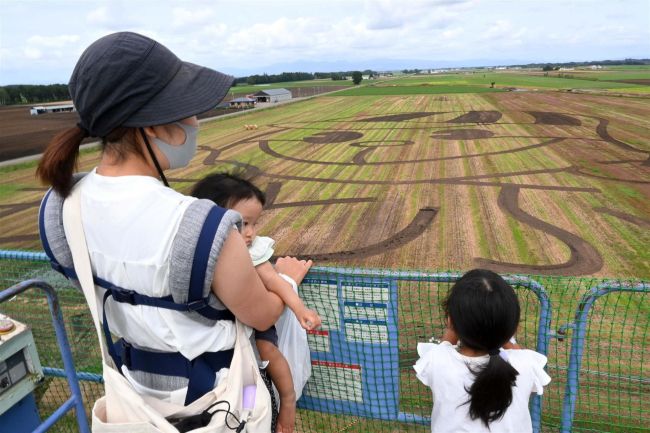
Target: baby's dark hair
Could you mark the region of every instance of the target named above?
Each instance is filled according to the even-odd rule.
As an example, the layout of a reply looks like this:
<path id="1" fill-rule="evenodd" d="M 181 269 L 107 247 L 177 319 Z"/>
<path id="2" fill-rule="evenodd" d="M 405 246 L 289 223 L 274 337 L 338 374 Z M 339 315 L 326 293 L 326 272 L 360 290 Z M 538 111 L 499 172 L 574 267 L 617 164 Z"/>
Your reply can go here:
<path id="1" fill-rule="evenodd" d="M 264 206 L 266 202 L 265 194 L 251 182 L 236 174 L 223 172 L 209 175 L 198 182 L 192 189 L 191 195 L 197 198 L 204 199 L 208 199 L 225 208 L 231 208 L 240 201 L 255 198 Z"/>
<path id="2" fill-rule="evenodd" d="M 470 388 L 466 390 L 470 396 L 468 402 L 471 419 L 480 419 L 486 426 L 502 417 L 512 402 L 512 388 L 516 382 L 517 370 L 499 355 L 499 349 L 515 334 L 520 318 L 520 305 L 513 289 L 500 275 L 488 270 L 476 269 L 466 273 L 453 285 L 444 304 L 445 311 L 462 345 L 475 350 L 488 352 L 490 356 L 486 365 L 477 369 L 471 369 L 476 378 Z"/>

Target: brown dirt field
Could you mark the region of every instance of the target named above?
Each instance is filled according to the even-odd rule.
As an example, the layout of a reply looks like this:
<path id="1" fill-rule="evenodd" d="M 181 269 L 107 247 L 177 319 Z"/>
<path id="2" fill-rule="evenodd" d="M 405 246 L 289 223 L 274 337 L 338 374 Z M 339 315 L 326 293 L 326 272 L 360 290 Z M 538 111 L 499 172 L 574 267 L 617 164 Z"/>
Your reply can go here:
<path id="1" fill-rule="evenodd" d="M 50 113 L 33 116 L 29 114 L 30 105 L 21 105 L 19 106 L 0 106 L 0 161 L 5 161 L 13 159 L 42 153 L 53 136 L 62 131 L 75 125 L 79 120 L 78 114 L 74 112 L 62 113 Z M 205 118 L 217 116 L 227 111 L 220 109 L 204 113 L 198 117 Z M 97 142 L 97 138 L 85 138 L 83 143 Z M 240 110 L 227 110 L 228 114 Z"/>
<path id="2" fill-rule="evenodd" d="M 630 84 L 634 84 L 645 85 L 650 86 L 650 79 L 626 79 L 624 80 L 616 80 L 616 82 L 626 83 Z"/>
<path id="3" fill-rule="evenodd" d="M 36 116 L 31 116 L 28 109 L 37 104 L 24 105 L 0 106 L 0 161 L 5 161 L 26 156 L 39 154 L 43 152 L 47 144 L 57 133 L 73 126 L 79 121 L 78 113 L 49 113 Z M 348 88 L 345 86 L 322 86 L 318 87 L 298 87 L 290 89 L 294 98 L 306 97 L 318 94 Z M 219 115 L 241 111 L 241 109 L 215 109 L 199 115 L 199 119 L 214 117 Z M 87 138 L 82 143 L 89 143 L 99 140 L 96 138 Z M 246 96 L 244 94 L 234 93 L 234 97 Z M 236 87 L 231 90 L 236 92 Z M 225 101 L 232 99 L 227 97 Z"/>

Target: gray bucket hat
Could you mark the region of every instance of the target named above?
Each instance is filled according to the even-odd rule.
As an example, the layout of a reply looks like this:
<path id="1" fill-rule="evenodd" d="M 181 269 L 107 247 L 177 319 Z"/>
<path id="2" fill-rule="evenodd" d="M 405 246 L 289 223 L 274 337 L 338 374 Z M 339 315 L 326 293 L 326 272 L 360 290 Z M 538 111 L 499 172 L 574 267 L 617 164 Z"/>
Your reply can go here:
<path id="1" fill-rule="evenodd" d="M 234 77 L 197 65 L 182 61 L 163 45 L 147 37 L 131 32 L 120 32 L 103 37 L 92 44 L 84 51 L 76 65 L 69 83 L 69 91 L 80 118 L 79 126 L 91 136 L 104 137 L 117 127 L 141 127 L 171 123 L 212 109 L 224 98 L 234 81 Z"/>

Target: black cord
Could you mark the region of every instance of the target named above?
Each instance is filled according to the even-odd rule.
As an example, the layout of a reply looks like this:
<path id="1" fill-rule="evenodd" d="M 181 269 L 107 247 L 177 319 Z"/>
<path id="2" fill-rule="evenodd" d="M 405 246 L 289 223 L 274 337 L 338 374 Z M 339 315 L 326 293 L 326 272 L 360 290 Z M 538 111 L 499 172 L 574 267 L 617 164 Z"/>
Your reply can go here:
<path id="1" fill-rule="evenodd" d="M 165 176 L 153 151 L 145 132 L 144 132 L 143 128 L 139 128 L 139 129 L 144 140 L 149 154 L 152 159 L 161 179 L 165 186 L 169 187 L 169 184 Z"/>
<path id="2" fill-rule="evenodd" d="M 187 432 L 197 428 L 208 426 L 214 415 L 221 412 L 226 412 L 224 419 L 227 428 L 238 433 L 242 432 L 246 424 L 246 420 L 240 421 L 238 417 L 230 410 L 231 407 L 229 401 L 223 400 L 214 403 L 200 413 L 192 416 L 180 418 L 167 418 L 168 421 L 181 432 Z M 227 405 L 227 409 L 218 409 L 213 412 L 209 410 L 218 405 L 224 403 Z M 237 424 L 235 426 L 231 426 L 228 419 L 228 415 L 235 419 Z"/>

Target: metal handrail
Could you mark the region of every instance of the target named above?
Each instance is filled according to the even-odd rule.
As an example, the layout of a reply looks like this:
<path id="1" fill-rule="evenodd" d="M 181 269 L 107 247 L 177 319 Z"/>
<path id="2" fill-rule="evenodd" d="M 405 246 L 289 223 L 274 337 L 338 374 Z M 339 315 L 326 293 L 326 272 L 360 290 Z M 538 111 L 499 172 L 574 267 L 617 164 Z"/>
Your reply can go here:
<path id="1" fill-rule="evenodd" d="M 53 425 L 71 409 L 75 409 L 78 427 L 81 433 L 90 433 L 88 421 L 86 414 L 70 347 L 64 325 L 62 313 L 56 292 L 52 286 L 41 280 L 28 280 L 19 283 L 7 289 L 0 292 L 0 304 L 32 288 L 42 289 L 46 293 L 59 348 L 61 352 L 66 378 L 71 391 L 71 397 L 65 402 L 33 431 L 33 433 L 47 432 Z"/>

